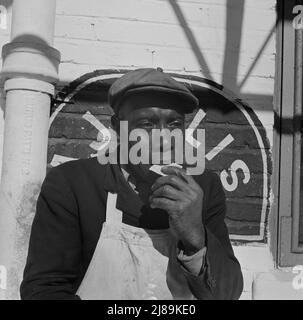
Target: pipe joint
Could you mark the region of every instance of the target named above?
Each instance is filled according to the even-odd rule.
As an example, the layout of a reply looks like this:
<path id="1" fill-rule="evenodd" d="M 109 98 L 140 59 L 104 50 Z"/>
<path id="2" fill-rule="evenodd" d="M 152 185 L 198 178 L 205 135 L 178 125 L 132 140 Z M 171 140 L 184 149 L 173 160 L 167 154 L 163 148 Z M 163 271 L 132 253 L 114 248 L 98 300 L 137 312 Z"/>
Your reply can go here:
<path id="1" fill-rule="evenodd" d="M 7 94 L 8 91 L 17 90 L 33 91 L 48 94 L 52 96 L 54 95 L 55 91 L 54 85 L 44 81 L 34 79 L 22 78 L 14 78 L 6 81 L 4 85 L 4 90 Z"/>
<path id="2" fill-rule="evenodd" d="M 54 48 L 44 43 L 26 41 L 22 42 L 14 42 L 14 41 L 3 46 L 2 51 L 3 66 L 1 74 L 1 82 L 11 78 L 31 78 L 52 83 L 56 83 L 58 80 L 58 72 L 60 61 L 60 52 Z"/>

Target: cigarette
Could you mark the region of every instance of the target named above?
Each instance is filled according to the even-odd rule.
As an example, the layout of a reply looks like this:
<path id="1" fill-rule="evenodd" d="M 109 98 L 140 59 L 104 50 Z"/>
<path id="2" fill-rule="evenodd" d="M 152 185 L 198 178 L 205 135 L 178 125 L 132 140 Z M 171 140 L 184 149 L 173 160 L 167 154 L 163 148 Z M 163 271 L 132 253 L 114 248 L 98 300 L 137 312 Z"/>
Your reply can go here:
<path id="1" fill-rule="evenodd" d="M 172 166 L 175 167 L 182 168 L 182 166 L 176 163 L 171 163 L 173 164 L 165 165 L 154 165 L 149 168 L 149 170 L 154 172 L 159 175 L 164 176 L 166 176 L 166 174 L 165 174 L 160 170 L 164 167 Z"/>

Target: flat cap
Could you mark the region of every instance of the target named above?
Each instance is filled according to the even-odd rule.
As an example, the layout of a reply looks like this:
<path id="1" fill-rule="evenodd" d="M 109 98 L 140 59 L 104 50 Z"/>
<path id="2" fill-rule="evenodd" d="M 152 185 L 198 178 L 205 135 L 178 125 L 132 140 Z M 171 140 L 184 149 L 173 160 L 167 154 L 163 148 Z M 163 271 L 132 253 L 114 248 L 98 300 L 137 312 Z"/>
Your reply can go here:
<path id="1" fill-rule="evenodd" d="M 188 113 L 192 112 L 198 105 L 199 101 L 185 85 L 175 80 L 168 74 L 164 73 L 162 69 L 158 68 L 157 69 L 149 68 L 144 68 L 128 72 L 120 78 L 114 82 L 110 88 L 108 96 L 109 103 L 116 114 L 122 101 L 130 95 L 150 92 L 151 93 L 163 93 L 167 95 L 171 95 L 178 98 L 178 103 L 184 107 L 185 112 Z"/>

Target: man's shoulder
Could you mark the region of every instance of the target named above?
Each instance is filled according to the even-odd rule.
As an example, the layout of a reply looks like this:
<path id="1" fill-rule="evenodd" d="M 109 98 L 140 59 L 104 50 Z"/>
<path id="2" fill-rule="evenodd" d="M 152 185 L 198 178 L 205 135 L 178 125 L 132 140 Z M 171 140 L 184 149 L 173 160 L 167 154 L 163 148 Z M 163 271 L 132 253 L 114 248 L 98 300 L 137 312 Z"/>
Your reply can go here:
<path id="1" fill-rule="evenodd" d="M 67 161 L 55 167 L 65 171 L 73 170 L 82 168 L 83 169 L 92 169 L 98 166 L 100 166 L 102 167 L 97 160 L 96 156 L 91 158 L 74 160 Z"/>
<path id="2" fill-rule="evenodd" d="M 106 169 L 106 165 L 101 165 L 98 161 L 96 157 L 93 158 L 74 160 L 69 161 L 61 164 L 55 167 L 50 169 L 48 175 L 54 175 L 58 174 L 63 176 L 67 180 L 70 182 L 81 182 L 81 180 L 86 178 L 93 179 L 97 177 L 99 178 L 105 175 L 104 174 Z"/>
<path id="3" fill-rule="evenodd" d="M 205 169 L 203 173 L 199 175 L 193 176 L 196 181 L 201 187 L 205 187 L 208 189 L 214 186 L 222 185 L 221 184 L 220 179 L 218 175 L 214 172 L 207 169 Z"/>
<path id="4" fill-rule="evenodd" d="M 225 193 L 222 185 L 221 180 L 218 174 L 214 172 L 209 170 L 206 170 L 200 175 L 193 177 L 200 186 L 204 192 L 206 198 L 211 199 L 211 198 L 219 196 L 221 198 L 225 198 Z"/>
<path id="5" fill-rule="evenodd" d="M 202 175 L 196 176 L 195 179 L 202 189 L 204 193 L 203 201 L 205 209 L 207 209 L 203 211 L 204 218 L 207 219 L 215 213 L 216 214 L 218 213 L 224 216 L 226 211 L 226 197 L 225 193 L 220 177 L 217 173 L 207 170 L 205 170 Z"/>

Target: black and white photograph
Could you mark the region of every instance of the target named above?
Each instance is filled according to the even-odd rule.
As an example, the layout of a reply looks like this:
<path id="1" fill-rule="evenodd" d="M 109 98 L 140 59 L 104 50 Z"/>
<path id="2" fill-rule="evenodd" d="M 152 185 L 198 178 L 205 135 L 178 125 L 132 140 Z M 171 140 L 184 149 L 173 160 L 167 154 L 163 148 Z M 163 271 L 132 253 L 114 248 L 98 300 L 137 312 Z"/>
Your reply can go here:
<path id="1" fill-rule="evenodd" d="M 107 303 L 104 313 L 109 319 L 169 316 L 201 316 L 196 300 L 303 300 L 303 0 L 0 0 L 0 43 L 1 53 L 0 86 L 0 300 L 101 300 Z"/>

